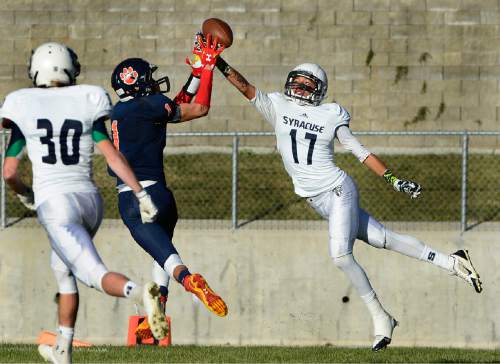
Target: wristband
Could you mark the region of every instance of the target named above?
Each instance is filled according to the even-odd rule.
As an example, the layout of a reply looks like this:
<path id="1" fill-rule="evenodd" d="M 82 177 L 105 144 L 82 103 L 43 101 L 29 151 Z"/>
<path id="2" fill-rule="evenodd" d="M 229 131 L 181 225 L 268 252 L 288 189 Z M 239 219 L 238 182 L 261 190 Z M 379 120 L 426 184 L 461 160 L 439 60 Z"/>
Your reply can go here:
<path id="1" fill-rule="evenodd" d="M 383 176 L 387 183 L 394 185 L 394 182 L 398 180 L 398 178 L 394 175 L 390 169 L 386 169 L 384 172 Z"/>
<path id="2" fill-rule="evenodd" d="M 197 93 L 200 83 L 200 78 L 191 74 L 190 75 L 186 83 L 181 90 L 176 96 L 174 99 L 175 104 L 190 103 L 191 101 L 193 96 Z"/>
<path id="3" fill-rule="evenodd" d="M 216 64 L 216 66 L 222 74 L 226 77 L 229 75 L 231 68 L 226 61 L 219 56 L 217 59 Z"/>
<path id="4" fill-rule="evenodd" d="M 200 78 L 195 76 L 191 74 L 188 79 L 186 83 L 183 87 L 183 90 L 189 95 L 193 95 L 197 93 L 200 83 Z"/>

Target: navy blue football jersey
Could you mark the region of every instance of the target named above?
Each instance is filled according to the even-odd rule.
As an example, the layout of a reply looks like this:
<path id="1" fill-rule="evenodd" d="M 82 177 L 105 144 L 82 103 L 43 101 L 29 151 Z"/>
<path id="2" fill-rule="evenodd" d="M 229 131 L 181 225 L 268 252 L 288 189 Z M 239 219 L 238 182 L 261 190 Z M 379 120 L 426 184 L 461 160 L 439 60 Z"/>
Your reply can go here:
<path id="1" fill-rule="evenodd" d="M 119 102 L 114 107 L 111 114 L 111 131 L 113 144 L 127 159 L 138 180 L 152 180 L 166 183 L 163 168 L 163 153 L 166 143 L 166 126 L 168 121 L 175 122 L 180 120 L 180 108 L 170 99 L 162 94 L 156 94 Z M 124 183 L 108 168 L 110 175 L 117 178 L 117 185 Z"/>

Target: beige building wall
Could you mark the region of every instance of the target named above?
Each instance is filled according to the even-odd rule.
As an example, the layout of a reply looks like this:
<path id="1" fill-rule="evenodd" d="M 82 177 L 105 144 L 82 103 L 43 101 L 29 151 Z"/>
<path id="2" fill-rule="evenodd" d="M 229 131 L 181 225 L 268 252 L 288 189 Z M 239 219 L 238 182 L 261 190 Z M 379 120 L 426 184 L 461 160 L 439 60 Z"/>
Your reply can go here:
<path id="1" fill-rule="evenodd" d="M 184 261 L 192 271 L 203 273 L 212 287 L 225 298 L 229 308 L 228 317 L 220 318 L 210 313 L 178 284 L 171 281 L 168 312 L 172 319 L 173 344 L 234 345 L 342 345 L 370 347 L 372 340 L 372 326 L 369 314 L 345 276 L 334 265 L 328 254 L 328 231 L 322 227 L 315 229 L 301 229 L 297 227 L 288 230 L 244 229 L 233 231 L 226 229 L 201 230 L 182 227 L 175 232 L 175 244 Z M 434 266 L 392 252 L 372 248 L 358 241 L 354 249 L 355 257 L 364 267 L 383 304 L 401 322 L 394 332 L 393 345 L 398 346 L 422 346 L 488 348 L 500 348 L 500 342 L 496 328 L 500 326 L 498 246 L 498 227 L 489 231 L 477 229 L 461 235 L 455 230 L 405 231 L 448 254 L 460 248 L 469 249 L 473 262 L 483 278 L 484 293 L 476 294 L 472 287 Z M 50 248 L 45 232 L 34 220 L 27 224 L 10 227 L 0 232 L 0 341 L 33 343 L 41 330 L 55 331 L 56 323 L 56 306 L 53 301 L 57 288 L 49 266 Z M 81 286 L 80 312 L 77 320 L 76 337 L 96 343 L 125 345 L 128 316 L 136 313 L 131 301 L 109 297 Z M 120 271 L 140 282 L 150 280 L 151 260 L 132 239 L 121 222 L 108 222 L 99 231 L 95 240 L 97 248 L 109 269 Z"/>
<path id="2" fill-rule="evenodd" d="M 125 57 L 140 56 L 160 65 L 160 71 L 169 75 L 173 82 L 173 93 L 180 89 L 190 71 L 183 59 L 190 53 L 193 34 L 207 17 L 221 17 L 233 27 L 235 38 L 234 45 L 224 53 L 224 57 L 254 84 L 265 91 L 281 90 L 290 69 L 299 63 L 309 61 L 320 63 L 327 71 L 330 81 L 328 100 L 336 100 L 352 112 L 352 129 L 356 131 L 383 130 L 498 130 L 500 122 L 500 63 L 500 3 L 496 0 L 247 0 L 242 1 L 214 0 L 200 1 L 188 0 L 1 0 L 0 8 L 0 98 L 15 89 L 31 85 L 26 76 L 26 65 L 31 49 L 48 40 L 67 43 L 79 54 L 83 68 L 80 82 L 102 85 L 112 93 L 109 80 L 113 67 Z M 217 75 L 211 113 L 209 118 L 171 127 L 175 131 L 269 131 L 269 127 L 241 95 Z M 482 144 L 490 147 L 499 144 L 499 137 L 483 138 Z M 229 143 L 227 139 L 197 139 L 202 143 Z M 269 143 L 269 141 L 243 140 L 243 143 Z"/>

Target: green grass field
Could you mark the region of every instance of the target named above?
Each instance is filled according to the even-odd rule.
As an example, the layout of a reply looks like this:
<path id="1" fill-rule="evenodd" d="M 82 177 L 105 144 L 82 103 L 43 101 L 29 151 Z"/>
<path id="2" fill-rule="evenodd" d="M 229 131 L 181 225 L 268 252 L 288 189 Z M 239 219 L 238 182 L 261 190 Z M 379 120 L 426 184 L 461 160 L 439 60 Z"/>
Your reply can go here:
<path id="1" fill-rule="evenodd" d="M 360 205 L 381 221 L 460 221 L 461 175 L 461 155 L 390 155 L 382 157 L 398 175 L 415 180 L 423 185 L 424 191 L 418 200 L 410 200 L 405 194 L 397 193 L 381 178 L 376 176 L 351 155 L 341 154 L 336 156 L 336 163 L 351 175 L 358 185 L 360 192 Z M 231 219 L 231 155 L 218 153 L 170 155 L 165 160 L 165 171 L 168 183 L 176 197 L 180 219 Z M 294 194 L 292 183 L 282 165 L 281 159 L 277 153 L 267 154 L 257 154 L 243 152 L 239 154 L 238 217 L 239 221 L 300 219 L 307 220 L 321 219 L 303 200 Z M 500 156 L 488 155 L 469 155 L 468 197 L 467 202 L 469 222 L 500 221 L 498 166 L 500 162 Z M 94 163 L 94 178 L 105 200 L 105 218 L 119 218 L 113 178 L 109 177 L 102 157 L 96 156 Z M 8 191 L 7 217 L 21 216 L 29 212 L 18 202 L 13 193 Z M 24 162 L 21 166 L 23 175 L 29 180 L 29 163 Z"/>
<path id="2" fill-rule="evenodd" d="M 392 347 L 382 352 L 374 353 L 365 348 L 341 348 L 330 346 L 304 347 L 269 347 L 191 346 L 158 347 L 144 346 L 130 348 L 110 346 L 99 346 L 95 347 L 75 349 L 73 357 L 74 362 L 88 363 L 121 362 L 136 362 L 147 363 L 151 362 L 188 363 L 327 363 L 335 362 L 344 363 L 408 363 L 500 363 L 500 350 L 441 349 L 435 348 L 404 348 Z M 18 363 L 40 362 L 40 358 L 34 345 L 20 345 L 2 344 L 0 348 L 0 363 Z"/>

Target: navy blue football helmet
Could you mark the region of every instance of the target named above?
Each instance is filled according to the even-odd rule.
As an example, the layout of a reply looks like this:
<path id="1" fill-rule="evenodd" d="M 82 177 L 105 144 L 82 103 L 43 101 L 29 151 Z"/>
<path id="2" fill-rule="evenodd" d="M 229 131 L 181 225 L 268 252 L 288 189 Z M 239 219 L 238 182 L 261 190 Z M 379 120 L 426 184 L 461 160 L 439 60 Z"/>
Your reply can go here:
<path id="1" fill-rule="evenodd" d="M 125 99 L 145 96 L 157 93 L 167 93 L 170 89 L 170 84 L 167 76 L 160 78 L 157 80 L 153 79 L 153 73 L 157 70 L 157 66 L 152 64 L 141 58 L 128 58 L 118 64 L 113 71 L 111 78 L 111 84 L 120 99 Z M 160 85 L 164 83 L 166 84 L 166 90 L 162 90 Z"/>

